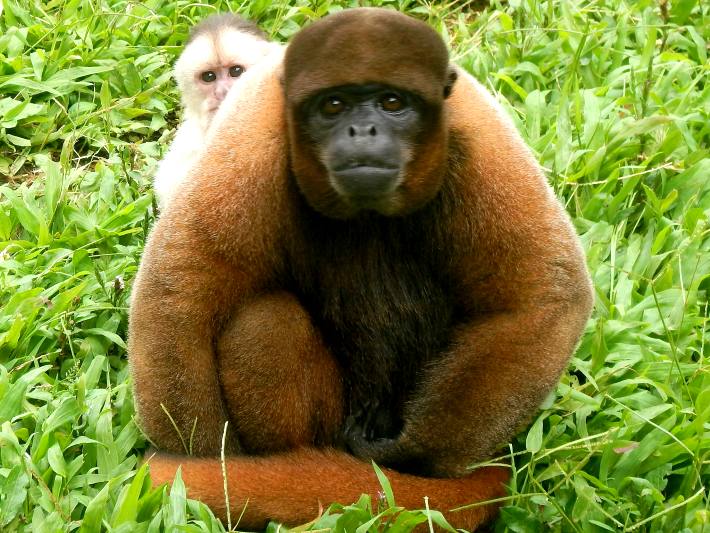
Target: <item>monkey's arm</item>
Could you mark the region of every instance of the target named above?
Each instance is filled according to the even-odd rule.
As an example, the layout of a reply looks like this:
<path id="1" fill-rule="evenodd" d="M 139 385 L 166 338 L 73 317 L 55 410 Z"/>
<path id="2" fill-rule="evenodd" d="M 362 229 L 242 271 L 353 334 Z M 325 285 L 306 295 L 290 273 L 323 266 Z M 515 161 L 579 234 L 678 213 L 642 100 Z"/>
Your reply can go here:
<path id="1" fill-rule="evenodd" d="M 236 305 L 259 290 L 273 272 L 274 245 L 284 220 L 269 216 L 273 208 L 279 208 L 283 185 L 277 181 L 285 178 L 284 126 L 278 73 L 280 61 L 278 57 L 245 75 L 241 93 L 245 101 L 234 99 L 229 104 L 240 111 L 234 113 L 235 120 L 222 124 L 167 210 L 159 219 L 149 239 L 133 290 L 129 329 L 129 358 L 133 375 L 138 413 L 145 432 L 160 448 L 183 454 L 187 448 L 200 455 L 218 454 L 226 415 L 217 374 L 214 347 L 221 328 Z M 228 441 L 228 450 L 235 450 L 236 442 Z"/>
<path id="2" fill-rule="evenodd" d="M 559 241 L 560 253 L 527 257 L 505 258 L 499 251 L 476 248 L 480 255 L 478 261 L 471 258 L 465 263 L 474 275 L 462 284 L 461 290 L 472 305 L 467 310 L 468 317 L 454 329 L 450 346 L 439 362 L 429 368 L 406 408 L 404 430 L 398 438 L 388 441 L 361 442 L 354 450 L 359 456 L 368 456 L 387 466 L 404 471 L 415 470 L 437 476 L 463 475 L 470 464 L 490 457 L 527 422 L 556 383 L 567 364 L 587 320 L 591 306 L 591 291 L 585 268 L 572 236 L 561 226 L 554 240 Z M 496 274 L 487 273 L 491 264 L 503 271 Z M 474 279 L 482 271 L 481 282 Z"/>
<path id="3" fill-rule="evenodd" d="M 219 451 L 226 413 L 220 390 L 212 344 L 220 325 L 217 319 L 228 311 L 231 297 L 237 290 L 232 268 L 203 247 L 189 245 L 189 234 L 185 229 L 172 226 L 164 238 L 162 227 L 156 228 L 144 255 L 134 287 L 130 317 L 129 356 L 134 383 L 137 409 L 144 431 L 158 447 L 177 453 L 215 454 Z M 227 440 L 227 450 L 234 451 L 237 443 Z"/>
<path id="4" fill-rule="evenodd" d="M 407 420 L 403 441 L 412 440 L 414 449 L 422 445 L 433 462 L 433 473 L 445 474 L 458 470 L 468 462 L 488 457 L 528 421 L 562 374 L 585 326 L 592 307 L 592 289 L 579 240 L 567 216 L 537 164 L 504 111 L 484 88 L 469 75 L 462 75 L 451 99 L 452 130 L 458 131 L 468 156 L 461 173 L 461 194 L 467 198 L 468 210 L 459 212 L 459 235 L 466 236 L 465 228 L 472 228 L 469 242 L 460 242 L 460 249 L 470 251 L 459 256 L 455 274 L 459 280 L 464 318 L 454 332 L 451 346 L 440 367 L 426 376 L 421 392 L 409 410 L 417 415 Z M 452 429 L 451 434 L 423 442 L 422 435 L 431 435 L 432 426 Z"/>
<path id="5" fill-rule="evenodd" d="M 432 475 L 464 474 L 467 464 L 489 457 L 527 423 L 547 394 L 554 388 L 574 349 L 588 317 L 591 304 L 591 292 L 583 265 L 558 265 L 536 260 L 536 266 L 549 271 L 539 273 L 540 278 L 556 277 L 558 284 L 546 286 L 538 284 L 539 291 L 526 291 L 525 284 L 537 284 L 533 272 L 517 272 L 518 280 L 498 280 L 521 293 L 509 299 L 488 282 L 480 286 L 479 290 L 491 289 L 499 299 L 494 308 L 470 319 L 456 328 L 450 349 L 436 369 L 429 372 L 415 399 L 409 406 L 405 429 L 401 438 L 401 446 L 411 454 L 409 459 L 426 464 Z M 434 427 L 446 428 L 438 438 L 430 438 Z"/>
<path id="6" fill-rule="evenodd" d="M 406 408 L 404 432 L 393 441 L 358 442 L 353 450 L 360 456 L 370 456 L 386 465 L 405 470 L 411 465 L 439 476 L 461 475 L 470 463 L 488 457 L 511 437 L 531 416 L 556 383 L 574 349 L 591 310 L 592 291 L 579 241 L 561 205 L 555 198 L 536 162 L 500 106 L 476 81 L 462 71 L 448 105 L 452 139 L 459 155 L 453 177 L 458 202 L 451 233 L 457 239 L 452 270 L 460 320 L 452 332 L 449 345 L 440 362 L 430 367 Z"/>

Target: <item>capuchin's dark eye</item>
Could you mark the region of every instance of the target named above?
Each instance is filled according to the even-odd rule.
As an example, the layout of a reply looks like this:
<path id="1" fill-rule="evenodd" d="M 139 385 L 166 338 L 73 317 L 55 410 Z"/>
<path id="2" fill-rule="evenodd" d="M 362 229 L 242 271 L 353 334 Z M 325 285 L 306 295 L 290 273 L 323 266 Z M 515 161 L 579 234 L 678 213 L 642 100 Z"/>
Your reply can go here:
<path id="1" fill-rule="evenodd" d="M 245 69 L 241 66 L 239 65 L 235 65 L 229 68 L 229 76 L 235 78 L 241 76 L 245 71 Z"/>
<path id="2" fill-rule="evenodd" d="M 381 108 L 385 111 L 392 113 L 397 112 L 403 109 L 404 105 L 403 99 L 399 95 L 392 93 L 388 93 L 381 98 L 380 103 Z"/>
<path id="3" fill-rule="evenodd" d="M 335 96 L 330 96 L 325 99 L 321 105 L 321 110 L 324 114 L 329 115 L 335 115 L 341 112 L 345 109 L 345 104 L 339 97 Z"/>
<path id="4" fill-rule="evenodd" d="M 214 82 L 217 78 L 215 72 L 211 71 L 205 71 L 200 74 L 201 81 L 208 83 Z"/>

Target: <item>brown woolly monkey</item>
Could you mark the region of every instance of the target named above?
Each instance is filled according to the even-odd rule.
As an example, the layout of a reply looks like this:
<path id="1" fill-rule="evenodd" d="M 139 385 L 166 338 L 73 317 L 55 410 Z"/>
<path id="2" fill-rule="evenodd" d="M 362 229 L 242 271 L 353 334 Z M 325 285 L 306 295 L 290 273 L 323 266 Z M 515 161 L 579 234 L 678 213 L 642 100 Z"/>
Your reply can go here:
<path id="1" fill-rule="evenodd" d="M 267 40 L 267 35 L 254 24 L 232 13 L 210 15 L 192 28 L 184 49 L 175 65 L 174 76 L 181 94 L 184 116 L 169 150 L 160 164 L 154 180 L 154 188 L 159 207 L 164 209 L 199 157 L 205 145 L 208 130 L 213 124 L 218 110 L 233 85 L 238 82 L 243 74 L 265 58 L 269 53 L 276 53 L 282 46 Z"/>
<path id="2" fill-rule="evenodd" d="M 495 100 L 471 77 L 449 67 L 445 44 L 429 26 L 393 11 L 361 7 L 329 16 L 296 34 L 282 65 L 255 71 L 212 140 L 201 163 L 149 239 L 134 289 L 130 323 L 129 351 L 138 411 L 145 431 L 162 451 L 150 460 L 153 481 L 170 481 L 179 464 L 190 494 L 225 515 L 219 454 L 225 422 L 229 498 L 236 517 L 248 500 L 240 528 L 262 528 L 270 518 L 293 525 L 313 519 L 321 504 L 354 500 L 363 491 L 374 495 L 379 487 L 369 459 L 385 465 L 399 505 L 422 508 L 424 495 L 458 528 L 474 529 L 496 511 L 489 505 L 451 513 L 453 507 L 502 495 L 506 470 L 493 467 L 467 470 L 472 463 L 489 457 L 528 420 L 564 370 L 591 310 L 591 288 L 577 236 L 532 156 Z M 187 450 L 203 458 L 179 456 Z"/>

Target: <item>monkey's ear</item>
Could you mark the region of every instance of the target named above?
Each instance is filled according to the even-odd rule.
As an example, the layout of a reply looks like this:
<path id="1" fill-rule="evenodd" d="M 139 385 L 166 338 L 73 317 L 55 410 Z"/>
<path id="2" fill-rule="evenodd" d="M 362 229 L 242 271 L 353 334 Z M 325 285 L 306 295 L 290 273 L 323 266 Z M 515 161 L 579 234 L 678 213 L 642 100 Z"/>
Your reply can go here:
<path id="1" fill-rule="evenodd" d="M 453 90 L 453 86 L 458 77 L 458 74 L 453 66 L 449 66 L 447 74 L 447 83 L 444 88 L 444 98 L 448 98 Z"/>

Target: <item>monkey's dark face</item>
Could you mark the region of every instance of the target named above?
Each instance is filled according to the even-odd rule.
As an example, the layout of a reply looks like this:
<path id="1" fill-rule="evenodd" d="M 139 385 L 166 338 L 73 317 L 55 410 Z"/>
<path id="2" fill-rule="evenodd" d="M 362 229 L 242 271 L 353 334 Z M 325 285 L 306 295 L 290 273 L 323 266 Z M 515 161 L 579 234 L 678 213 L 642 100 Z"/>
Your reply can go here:
<path id="1" fill-rule="evenodd" d="M 386 214 L 391 211 L 396 192 L 404 180 L 405 168 L 411 158 L 412 150 L 423 127 L 425 111 L 423 102 L 414 93 L 380 84 L 342 86 L 325 90 L 304 101 L 298 112 L 298 121 L 305 138 L 311 141 L 314 153 L 326 169 L 329 184 L 338 196 L 354 210 L 372 209 Z"/>
<path id="2" fill-rule="evenodd" d="M 421 22 L 393 11 L 371 8 L 358 8 L 330 15 L 299 32 L 288 46 L 284 62 L 284 79 L 291 170 L 301 192 L 311 207 L 329 217 L 345 219 L 370 211 L 389 216 L 405 215 L 419 209 L 436 196 L 442 185 L 449 160 L 448 137 L 449 131 L 445 100 L 450 93 L 456 76 L 449 63 L 445 44 L 434 30 Z"/>

